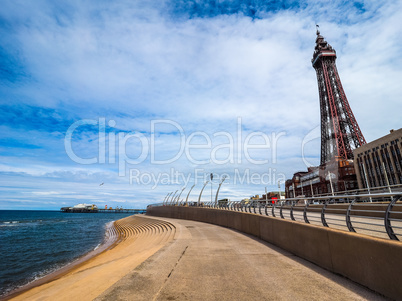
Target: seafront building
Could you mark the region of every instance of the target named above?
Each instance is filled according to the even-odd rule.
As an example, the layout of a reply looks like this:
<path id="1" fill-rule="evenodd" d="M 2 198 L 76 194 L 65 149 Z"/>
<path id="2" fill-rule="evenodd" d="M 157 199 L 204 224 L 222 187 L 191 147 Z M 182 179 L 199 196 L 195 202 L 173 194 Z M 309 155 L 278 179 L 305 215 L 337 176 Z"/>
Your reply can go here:
<path id="1" fill-rule="evenodd" d="M 402 183 L 402 157 L 401 153 L 402 147 L 402 128 L 398 130 L 391 130 L 389 134 L 355 149 L 353 153 L 355 158 L 354 163 L 357 179 L 359 189 L 364 189 L 376 187 L 387 187 L 401 185 Z"/>

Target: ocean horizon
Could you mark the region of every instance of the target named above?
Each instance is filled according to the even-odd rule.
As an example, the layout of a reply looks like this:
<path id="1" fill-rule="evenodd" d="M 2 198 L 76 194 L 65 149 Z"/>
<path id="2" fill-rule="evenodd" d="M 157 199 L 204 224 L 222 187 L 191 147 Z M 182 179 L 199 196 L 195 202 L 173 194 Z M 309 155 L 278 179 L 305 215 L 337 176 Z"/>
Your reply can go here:
<path id="1" fill-rule="evenodd" d="M 132 215 L 134 213 L 65 213 L 53 210 L 0 210 L 0 253 L 2 257 L 0 264 L 0 297 L 4 296 L 18 288 L 26 285 L 47 275 L 80 258 L 86 254 L 100 247 L 106 240 L 106 233 L 107 225 L 116 220 Z"/>

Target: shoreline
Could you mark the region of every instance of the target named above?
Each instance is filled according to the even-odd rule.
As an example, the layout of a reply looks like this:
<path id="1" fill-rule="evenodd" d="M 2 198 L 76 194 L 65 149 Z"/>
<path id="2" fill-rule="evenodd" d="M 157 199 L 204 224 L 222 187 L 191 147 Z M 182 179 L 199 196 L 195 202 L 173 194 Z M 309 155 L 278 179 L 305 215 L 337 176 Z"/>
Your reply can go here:
<path id="1" fill-rule="evenodd" d="M 98 248 L 88 253 L 77 260 L 56 271 L 26 285 L 1 298 L 1 300 L 52 300 L 56 299 L 61 300 L 92 300 L 109 288 L 144 261 L 156 252 L 174 237 L 176 229 L 173 225 L 167 222 L 137 215 L 133 215 L 113 222 L 108 233 L 112 239 L 103 244 Z"/>
<path id="2" fill-rule="evenodd" d="M 0 296 L 0 300 L 3 301 L 9 300 L 29 290 L 42 285 L 53 281 L 58 279 L 62 277 L 74 269 L 78 267 L 91 259 L 112 248 L 119 243 L 120 239 L 119 234 L 115 226 L 116 221 L 112 221 L 105 224 L 106 228 L 103 242 L 97 247 L 95 249 L 84 254 L 79 257 L 71 262 L 68 263 L 38 279 L 32 281 L 11 291 L 3 296 Z"/>

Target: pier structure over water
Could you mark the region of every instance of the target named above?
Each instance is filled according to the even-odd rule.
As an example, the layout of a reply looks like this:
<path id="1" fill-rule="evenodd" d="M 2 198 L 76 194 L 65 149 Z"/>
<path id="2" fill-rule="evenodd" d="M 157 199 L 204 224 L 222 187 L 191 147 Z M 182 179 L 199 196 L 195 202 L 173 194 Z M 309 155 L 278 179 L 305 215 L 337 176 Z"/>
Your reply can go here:
<path id="1" fill-rule="evenodd" d="M 130 209 L 118 208 L 114 209 L 110 208 L 106 209 L 92 208 L 83 208 L 67 207 L 63 207 L 60 209 L 62 212 L 69 213 L 126 213 L 141 214 L 146 213 L 146 209 Z"/>

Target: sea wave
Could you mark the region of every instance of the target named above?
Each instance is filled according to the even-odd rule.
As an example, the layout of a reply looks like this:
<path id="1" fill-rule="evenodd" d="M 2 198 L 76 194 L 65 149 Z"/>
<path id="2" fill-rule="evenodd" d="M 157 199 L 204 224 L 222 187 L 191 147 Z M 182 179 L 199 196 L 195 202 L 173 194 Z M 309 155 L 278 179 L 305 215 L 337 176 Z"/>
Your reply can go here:
<path id="1" fill-rule="evenodd" d="M 0 226 L 15 225 L 25 225 L 36 224 L 40 224 L 44 223 L 44 221 L 40 219 L 36 220 L 20 220 L 8 221 L 4 221 L 0 222 Z"/>
<path id="2" fill-rule="evenodd" d="M 62 215 L 58 212 L 37 212 L 33 211 L 17 212 L 0 212 L 4 215 L 0 221 L 0 252 L 5 259 L 0 264 L 0 298 L 16 290 L 22 289 L 27 285 L 36 285 L 42 281 L 45 281 L 44 277 L 50 277 L 61 270 L 68 269 L 80 262 L 87 260 L 108 249 L 117 241 L 118 237 L 114 224 L 113 218 L 119 219 L 127 215 L 112 215 L 108 214 L 88 215 L 84 214 L 70 215 Z M 15 259 L 21 256 L 25 261 Z"/>

